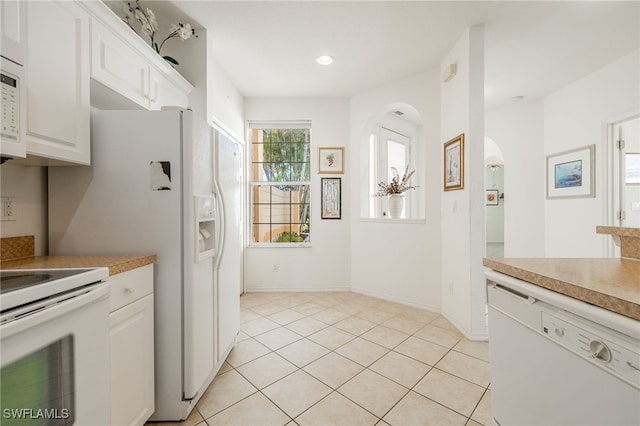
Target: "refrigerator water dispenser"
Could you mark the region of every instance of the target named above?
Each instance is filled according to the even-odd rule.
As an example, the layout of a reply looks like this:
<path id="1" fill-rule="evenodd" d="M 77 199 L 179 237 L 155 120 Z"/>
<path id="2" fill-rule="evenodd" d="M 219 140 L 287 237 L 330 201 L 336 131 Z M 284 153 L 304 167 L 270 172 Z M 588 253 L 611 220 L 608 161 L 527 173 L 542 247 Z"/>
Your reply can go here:
<path id="1" fill-rule="evenodd" d="M 215 255 L 215 218 L 215 196 L 194 196 L 195 204 L 195 216 L 196 246 L 195 250 L 197 262 Z"/>

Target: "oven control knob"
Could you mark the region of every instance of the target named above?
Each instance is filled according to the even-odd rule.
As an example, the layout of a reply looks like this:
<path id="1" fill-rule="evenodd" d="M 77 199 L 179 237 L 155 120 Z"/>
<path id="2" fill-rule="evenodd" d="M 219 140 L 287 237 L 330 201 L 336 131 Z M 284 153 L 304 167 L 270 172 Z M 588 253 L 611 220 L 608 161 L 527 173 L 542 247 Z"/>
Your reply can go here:
<path id="1" fill-rule="evenodd" d="M 594 358 L 603 362 L 606 363 L 610 362 L 612 357 L 610 349 L 602 342 L 598 340 L 593 340 L 590 344 L 590 349 L 592 358 Z"/>

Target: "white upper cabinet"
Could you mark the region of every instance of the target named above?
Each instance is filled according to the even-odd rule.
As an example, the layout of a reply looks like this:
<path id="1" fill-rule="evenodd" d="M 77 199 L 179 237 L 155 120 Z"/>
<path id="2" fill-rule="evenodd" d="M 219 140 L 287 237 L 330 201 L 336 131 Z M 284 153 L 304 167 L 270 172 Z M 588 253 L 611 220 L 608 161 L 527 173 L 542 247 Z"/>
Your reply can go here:
<path id="1" fill-rule="evenodd" d="M 171 107 L 175 106 L 184 108 L 188 107 L 189 101 L 189 94 L 191 90 L 186 87 L 179 79 L 177 80 L 152 67 L 150 75 L 150 99 L 149 109 L 155 110 L 159 110 L 163 107 Z"/>
<path id="2" fill-rule="evenodd" d="M 21 65 L 24 65 L 25 59 L 25 47 L 26 29 L 25 22 L 26 0 L 2 0 L 0 4 L 0 43 L 1 55 Z"/>
<path id="3" fill-rule="evenodd" d="M 25 67 L 27 83 L 27 110 L 26 123 L 27 154 L 46 159 L 40 162 L 35 158 L 29 162 L 37 164 L 55 164 L 59 161 L 65 163 L 90 164 L 90 107 L 89 84 L 89 15 L 78 3 L 66 1 L 27 1 L 27 45 Z"/>
<path id="4" fill-rule="evenodd" d="M 175 106 L 187 108 L 189 93 L 193 90 L 193 86 L 155 52 L 151 48 L 145 41 L 131 30 L 120 18 L 101 2 L 89 2 L 92 15 L 91 26 L 91 100 L 92 106 L 102 109 L 118 109 L 136 107 L 158 110 L 165 106 Z"/>
<path id="5" fill-rule="evenodd" d="M 150 69 L 148 60 L 133 48 L 112 30 L 104 25 L 97 19 L 92 19 L 91 24 L 91 77 L 96 81 L 143 107 L 147 108 L 149 103 L 149 75 Z M 92 90 L 97 86 L 93 85 Z"/>
<path id="6" fill-rule="evenodd" d="M 116 109 L 133 108 L 160 109 L 165 106 L 188 107 L 188 98 L 194 87 L 153 50 L 101 1 L 33 1 L 0 0 L 0 52 L 11 61 L 2 58 L 3 75 L 19 80 L 18 91 L 8 85 L 5 90 L 21 93 L 19 104 L 14 110 L 19 112 L 21 137 L 1 137 L 0 155 L 14 157 L 13 163 L 30 165 L 90 165 L 90 110 L 92 106 L 101 109 Z M 8 111 L 9 103 L 6 97 L 1 106 Z"/>

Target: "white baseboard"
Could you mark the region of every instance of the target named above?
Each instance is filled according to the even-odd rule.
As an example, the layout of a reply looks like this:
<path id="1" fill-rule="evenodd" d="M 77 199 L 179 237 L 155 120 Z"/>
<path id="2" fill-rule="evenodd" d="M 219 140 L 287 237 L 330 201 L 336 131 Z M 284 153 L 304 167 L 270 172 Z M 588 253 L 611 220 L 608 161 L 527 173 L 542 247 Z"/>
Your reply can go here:
<path id="1" fill-rule="evenodd" d="M 252 292 L 344 292 L 348 292 L 352 291 L 349 286 L 327 287 L 319 288 L 297 287 L 260 287 L 248 286 L 243 290 L 247 293 Z"/>
<path id="2" fill-rule="evenodd" d="M 468 340 L 475 341 L 488 341 L 488 333 L 471 333 L 451 318 L 445 313 L 441 313 L 442 316 L 453 325 L 455 326 L 457 330 L 461 332 Z"/>
<path id="3" fill-rule="evenodd" d="M 425 310 L 435 313 L 440 313 L 440 307 L 426 304 L 422 303 L 416 303 L 415 301 L 391 296 L 368 290 L 357 288 L 351 288 L 352 292 L 369 296 L 384 300 L 385 300 Z"/>

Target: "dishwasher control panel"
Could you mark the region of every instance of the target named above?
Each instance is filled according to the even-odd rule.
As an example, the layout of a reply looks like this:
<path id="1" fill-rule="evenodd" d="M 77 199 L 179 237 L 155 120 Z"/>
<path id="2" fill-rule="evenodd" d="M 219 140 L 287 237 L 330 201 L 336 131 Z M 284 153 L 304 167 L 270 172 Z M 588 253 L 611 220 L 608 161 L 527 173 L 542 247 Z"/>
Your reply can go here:
<path id="1" fill-rule="evenodd" d="M 542 310 L 542 317 L 541 332 L 554 341 L 575 353 L 624 380 L 635 387 L 640 389 L 640 347 L 624 341 L 611 333 L 607 333 L 607 337 L 603 337 L 603 334 L 585 324 L 579 325 Z"/>

